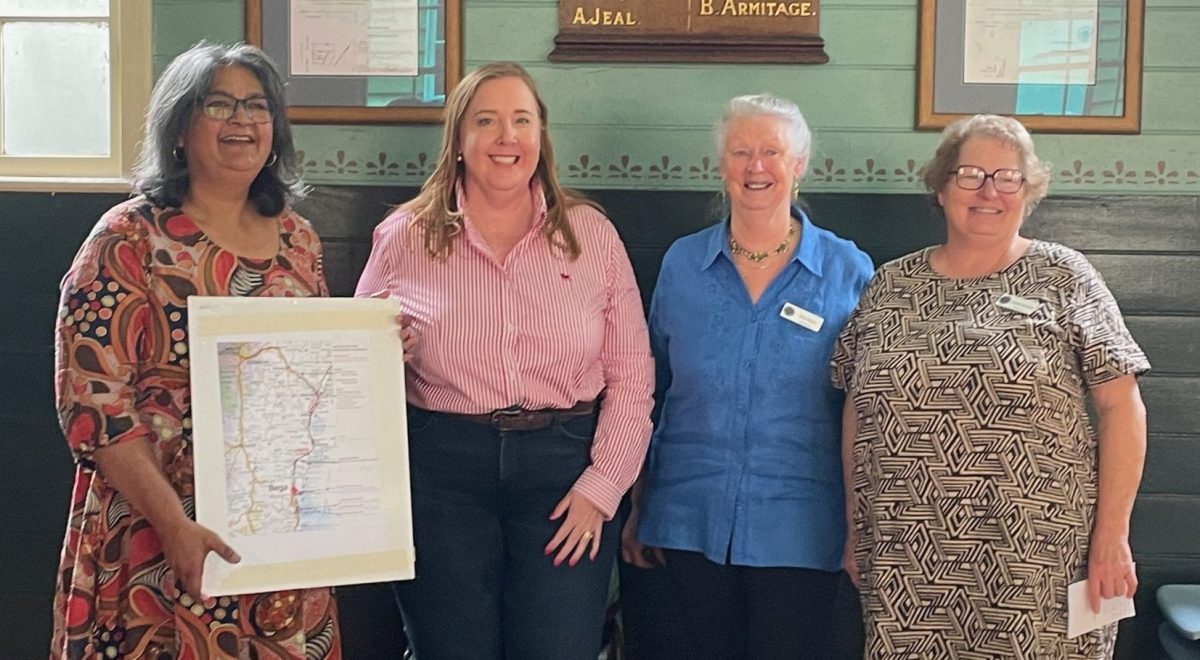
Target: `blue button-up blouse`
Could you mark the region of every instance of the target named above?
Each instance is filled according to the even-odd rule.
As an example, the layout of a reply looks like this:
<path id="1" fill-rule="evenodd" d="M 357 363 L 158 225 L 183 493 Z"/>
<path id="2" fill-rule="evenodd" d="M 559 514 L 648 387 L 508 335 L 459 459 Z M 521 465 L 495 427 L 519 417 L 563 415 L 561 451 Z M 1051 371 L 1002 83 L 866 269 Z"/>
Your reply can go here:
<path id="1" fill-rule="evenodd" d="M 841 392 L 832 387 L 828 372 L 834 342 L 872 273 L 872 262 L 854 243 L 813 225 L 801 210 L 792 209 L 803 230 L 794 256 L 756 302 L 752 303 L 732 259 L 725 222 L 677 240 L 665 255 L 650 309 L 650 335 L 657 368 L 656 419 L 638 536 L 647 545 L 701 552 L 713 562 L 764 567 L 799 567 L 832 571 L 840 568 L 844 539 L 844 500 L 840 463 Z M 817 331 L 814 319 L 796 311 L 795 306 L 823 319 Z"/>

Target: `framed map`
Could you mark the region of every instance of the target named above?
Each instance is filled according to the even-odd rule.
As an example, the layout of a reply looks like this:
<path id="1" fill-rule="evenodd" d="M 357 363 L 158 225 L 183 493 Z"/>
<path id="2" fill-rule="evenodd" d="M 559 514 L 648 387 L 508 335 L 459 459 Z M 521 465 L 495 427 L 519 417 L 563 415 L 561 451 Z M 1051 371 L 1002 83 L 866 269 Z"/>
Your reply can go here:
<path id="1" fill-rule="evenodd" d="M 196 521 L 216 532 L 243 557 L 233 566 L 211 553 L 206 560 L 202 590 L 210 596 L 407 579 L 414 575 L 402 349 L 394 319 L 399 310 L 395 301 L 370 299 L 188 297 Z"/>

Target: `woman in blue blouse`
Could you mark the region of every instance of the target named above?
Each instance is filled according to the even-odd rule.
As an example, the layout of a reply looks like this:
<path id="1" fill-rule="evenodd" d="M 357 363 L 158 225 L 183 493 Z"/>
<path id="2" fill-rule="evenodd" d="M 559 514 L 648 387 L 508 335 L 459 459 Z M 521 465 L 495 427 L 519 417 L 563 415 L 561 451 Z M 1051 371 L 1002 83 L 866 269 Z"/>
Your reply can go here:
<path id="1" fill-rule="evenodd" d="M 732 98 L 717 128 L 719 167 L 731 213 L 723 222 L 675 241 L 664 257 L 650 312 L 651 340 L 657 367 L 656 424 L 645 481 L 629 520 L 623 546 L 626 561 L 644 567 L 663 560 L 697 645 L 687 656 L 713 659 L 819 658 L 825 645 L 844 542 L 844 505 L 839 448 L 842 395 L 829 384 L 828 365 L 837 335 L 873 271 L 869 258 L 852 243 L 818 227 L 793 202 L 809 162 L 811 134 L 799 109 L 789 101 L 763 95 Z"/>

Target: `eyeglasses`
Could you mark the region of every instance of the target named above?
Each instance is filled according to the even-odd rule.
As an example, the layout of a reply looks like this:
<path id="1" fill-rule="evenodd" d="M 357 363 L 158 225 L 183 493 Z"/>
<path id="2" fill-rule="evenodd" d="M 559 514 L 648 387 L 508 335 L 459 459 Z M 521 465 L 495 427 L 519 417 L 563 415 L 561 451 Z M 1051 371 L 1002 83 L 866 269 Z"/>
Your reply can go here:
<path id="1" fill-rule="evenodd" d="M 996 191 L 1005 194 L 1012 194 L 1018 192 L 1022 187 L 1026 179 L 1024 173 L 1019 170 L 1002 168 L 990 173 L 980 167 L 972 165 L 961 165 L 949 172 L 954 176 L 957 186 L 965 190 L 973 191 L 982 188 L 987 179 L 991 178 Z"/>
<path id="2" fill-rule="evenodd" d="M 202 103 L 202 110 L 208 118 L 218 121 L 227 121 L 235 115 L 239 104 L 245 109 L 246 116 L 252 123 L 270 123 L 273 118 L 269 101 L 263 97 L 253 97 L 242 99 L 219 93 L 214 93 L 205 97 Z"/>

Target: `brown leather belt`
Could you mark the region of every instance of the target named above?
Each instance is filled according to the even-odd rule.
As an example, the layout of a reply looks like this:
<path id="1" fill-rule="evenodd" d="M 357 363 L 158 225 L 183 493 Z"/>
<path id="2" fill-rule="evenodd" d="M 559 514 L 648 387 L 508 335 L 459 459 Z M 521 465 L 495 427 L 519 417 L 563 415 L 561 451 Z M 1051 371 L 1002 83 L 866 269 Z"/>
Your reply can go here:
<path id="1" fill-rule="evenodd" d="M 481 414 L 465 414 L 443 413 L 448 418 L 491 427 L 501 431 L 530 431 L 541 430 L 568 420 L 594 414 L 597 408 L 597 399 L 578 403 L 570 409 L 551 409 L 528 410 L 515 406 Z"/>

